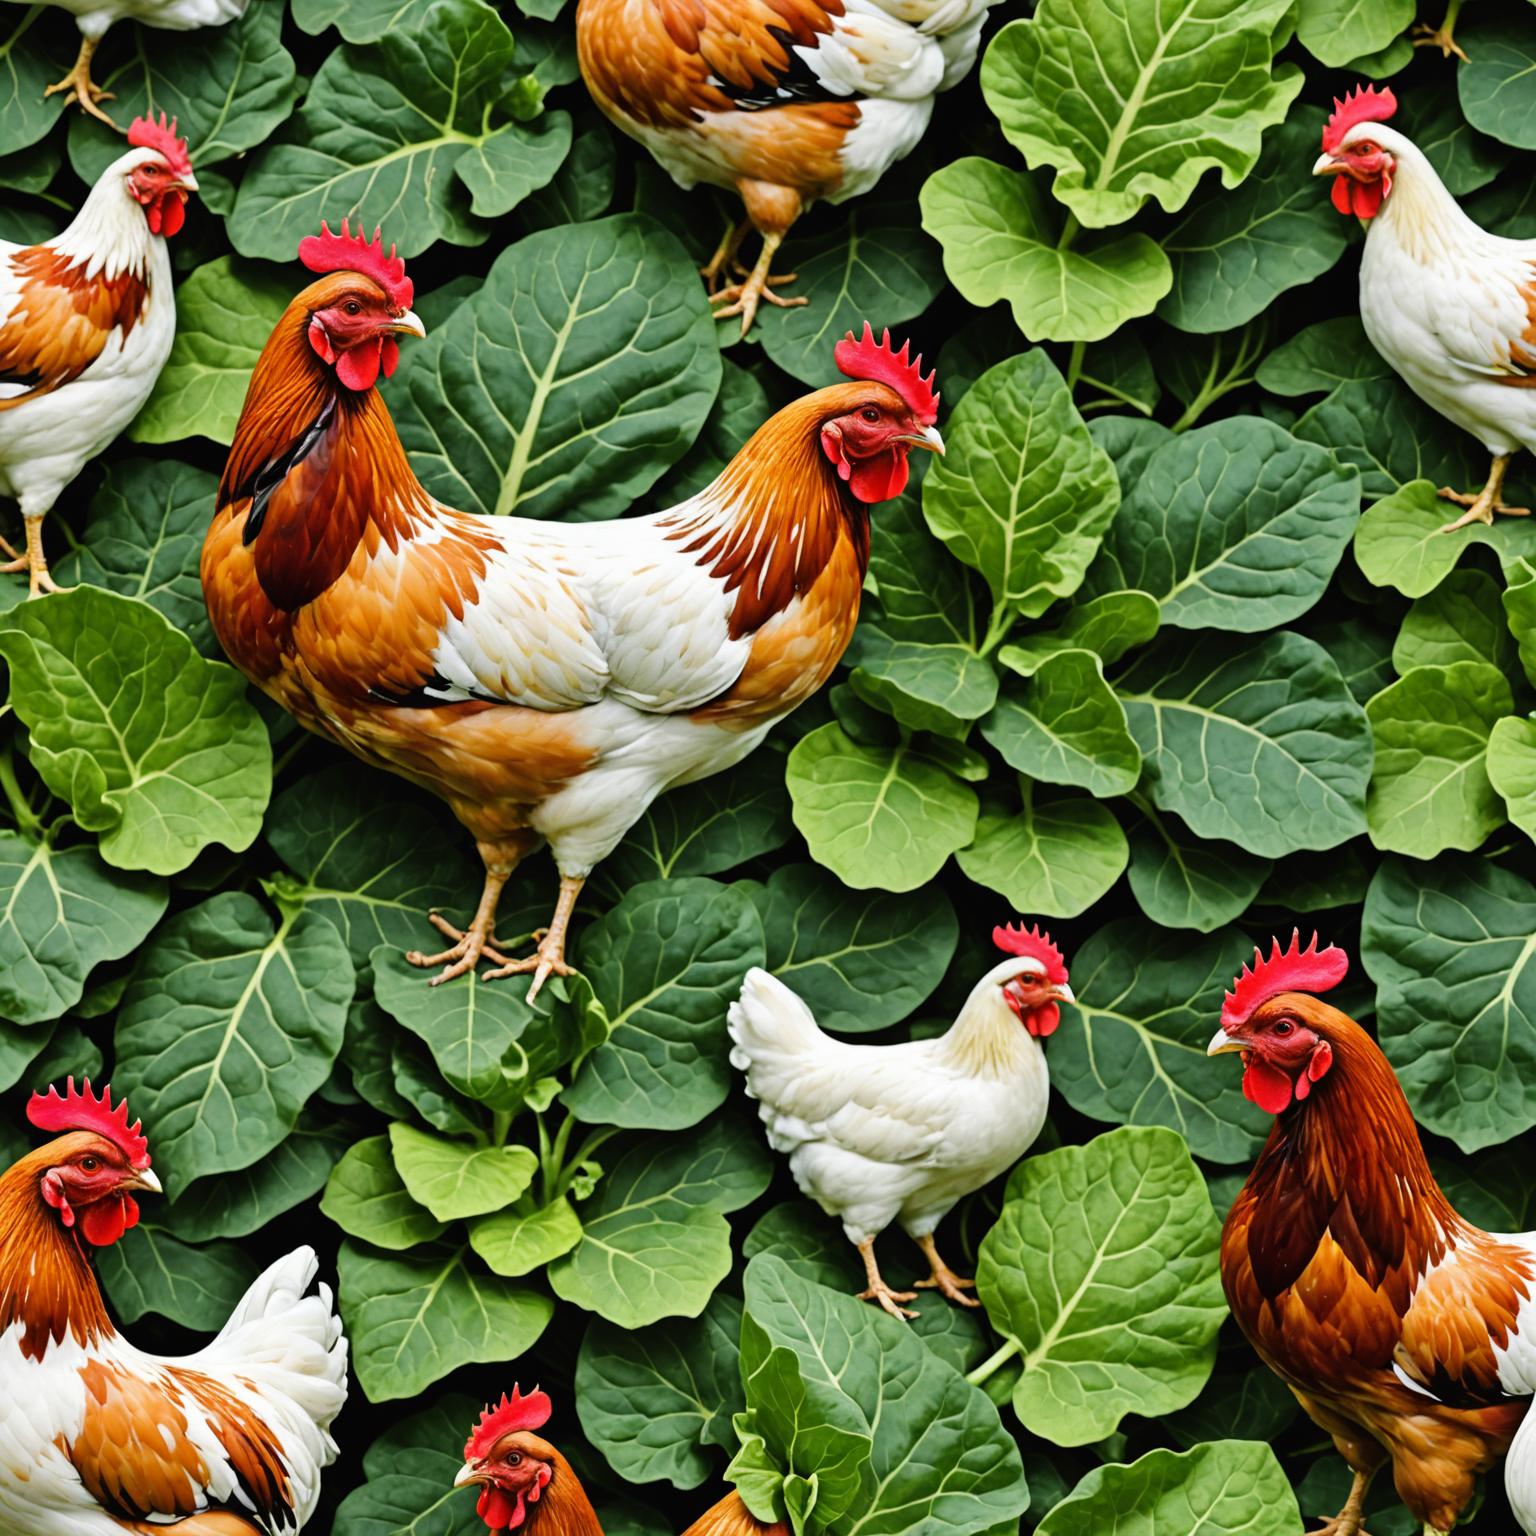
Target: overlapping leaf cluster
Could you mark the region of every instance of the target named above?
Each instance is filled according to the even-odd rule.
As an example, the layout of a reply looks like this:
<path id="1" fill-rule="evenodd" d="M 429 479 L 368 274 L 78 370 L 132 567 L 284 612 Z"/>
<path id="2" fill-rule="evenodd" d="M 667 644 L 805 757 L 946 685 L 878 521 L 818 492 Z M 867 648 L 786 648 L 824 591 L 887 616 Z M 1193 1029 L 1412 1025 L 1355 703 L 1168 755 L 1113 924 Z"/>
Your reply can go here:
<path id="1" fill-rule="evenodd" d="M 1339 1465 L 1222 1321 L 1216 1229 L 1267 1126 L 1226 1063 L 1203 1055 L 1224 988 L 1258 937 L 1310 920 L 1361 959 L 1341 1001 L 1379 1030 L 1457 1205 L 1494 1229 L 1531 1225 L 1527 1145 L 1536 1121 L 1536 722 L 1536 532 L 1519 520 L 1443 537 L 1434 487 L 1480 483 L 1482 450 L 1415 400 L 1364 342 L 1353 290 L 1359 235 L 1309 175 L 1328 98 L 1361 77 L 1394 79 L 1403 127 L 1486 228 L 1536 236 L 1525 155 L 1536 146 L 1536 19 L 1477 6 L 1457 33 L 1471 63 L 1413 54 L 1409 0 L 1051 0 L 995 13 L 978 76 L 940 101 L 929 140 L 869 198 L 807 217 L 790 242 L 807 307 L 765 312 L 749 344 L 713 324 L 695 271 L 733 211 L 704 191 L 684 195 L 592 110 L 576 77 L 571 8 L 560 0 L 253 0 L 243 20 L 212 33 L 114 28 L 97 59 L 120 116 L 166 109 L 190 136 L 203 202 L 176 243 L 178 341 L 150 404 L 48 523 L 66 593 L 29 606 L 0 586 L 0 1080 L 4 1145 L 19 1148 L 22 1090 L 68 1072 L 109 1072 L 145 1120 L 169 1195 L 101 1265 L 117 1314 L 151 1344 L 217 1326 L 261 1263 L 303 1238 L 337 1276 L 358 1380 L 321 1518 L 341 1536 L 480 1529 L 452 1478 L 475 1405 L 522 1375 L 555 1393 L 558 1431 L 614 1532 L 673 1532 L 730 1483 L 804 1536 L 915 1532 L 1293 1532 L 1340 1503 Z M 411 262 L 428 341 L 408 348 L 385 392 L 417 472 L 438 497 L 479 513 L 607 519 L 699 490 L 777 404 L 832 379 L 831 342 L 869 317 L 938 356 L 947 456 L 877 516 L 863 618 L 836 681 L 739 768 L 657 802 L 587 890 L 573 948 L 581 972 L 527 1005 L 524 981 L 427 987 L 402 952 L 432 945 L 427 910 L 465 917 L 479 881 L 469 842 L 433 802 L 340 760 L 246 690 L 220 657 L 201 604 L 197 554 L 251 366 L 293 292 L 298 236 L 343 215 L 383 227 Z M 939 1028 L 989 961 L 991 924 L 1018 913 L 1051 920 L 1081 1001 L 1049 1043 L 1053 1120 L 1035 1155 L 945 1224 L 946 1247 L 977 1273 L 982 1314 L 925 1300 L 910 1331 L 853 1300 L 858 1260 L 768 1151 L 724 1049 L 723 1011 L 752 964 L 784 977 L 830 1029 L 890 1040 Z M 46 239 L 118 148 L 108 131 L 41 95 L 74 52 L 67 15 L 13 6 L 0 24 L 0 239 Z M 514 946 L 547 918 L 554 871 L 538 858 L 510 886 L 500 938 Z M 1381 1489 L 1377 1536 L 1409 1529 Z M 917 1259 L 896 1236 L 882 1244 L 892 1275 Z"/>

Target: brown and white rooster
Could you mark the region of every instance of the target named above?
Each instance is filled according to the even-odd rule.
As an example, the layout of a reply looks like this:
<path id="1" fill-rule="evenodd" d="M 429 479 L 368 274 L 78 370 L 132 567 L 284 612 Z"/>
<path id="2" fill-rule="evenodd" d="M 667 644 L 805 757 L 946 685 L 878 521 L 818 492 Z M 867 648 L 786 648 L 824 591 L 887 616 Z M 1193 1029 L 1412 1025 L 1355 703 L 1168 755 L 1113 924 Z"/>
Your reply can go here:
<path id="1" fill-rule="evenodd" d="M 293 1536 L 315 1511 L 322 1471 L 337 1455 L 328 1428 L 346 1397 L 347 1346 L 325 1285 L 308 1295 L 317 1268 L 313 1251 L 303 1247 L 271 1266 L 251 1287 L 218 1337 L 196 1354 L 169 1360 L 142 1353 L 117 1333 L 104 1307 L 89 1253 L 117 1242 L 138 1220 L 137 1193 L 160 1189 L 141 1127 L 129 1124 L 126 1102 L 112 1106 L 110 1089 L 77 1091 L 71 1078 L 66 1093 L 34 1094 L 27 1113 L 33 1125 L 58 1135 L 0 1175 L 0 1531 L 10 1536 Z"/>
<path id="2" fill-rule="evenodd" d="M 44 554 L 41 523 L 63 490 L 135 417 L 152 391 L 172 346 L 175 324 L 172 270 L 166 241 L 182 228 L 186 195 L 198 189 L 185 143 L 163 116 L 158 123 L 140 117 L 128 131 L 129 149 L 101 174 L 72 223 L 53 240 L 25 248 L 0 241 L 0 494 L 18 499 L 25 525 L 26 551 L 0 570 L 29 572 L 31 594 L 55 590 Z"/>
<path id="3" fill-rule="evenodd" d="M 1509 460 L 1521 448 L 1536 449 L 1536 241 L 1501 238 L 1484 231 L 1462 211 L 1422 152 L 1408 138 L 1383 124 L 1398 107 L 1393 91 L 1365 87 L 1338 101 L 1326 126 L 1314 174 L 1334 177 L 1332 200 L 1340 212 L 1368 221 L 1359 281 L 1361 319 L 1371 343 L 1421 399 L 1483 443 L 1493 458 L 1489 479 L 1475 495 L 1444 487 L 1439 495 L 1468 509 L 1444 528 L 1447 533 L 1476 520 L 1491 525 L 1495 512 L 1526 516 L 1528 509 L 1504 505 L 1500 498 Z"/>

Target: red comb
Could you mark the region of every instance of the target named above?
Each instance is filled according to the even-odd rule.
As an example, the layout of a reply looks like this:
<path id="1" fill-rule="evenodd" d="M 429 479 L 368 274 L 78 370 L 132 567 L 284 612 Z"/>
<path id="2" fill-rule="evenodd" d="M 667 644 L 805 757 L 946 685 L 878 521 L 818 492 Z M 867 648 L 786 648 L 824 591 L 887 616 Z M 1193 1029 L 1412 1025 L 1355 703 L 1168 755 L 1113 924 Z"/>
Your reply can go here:
<path id="1" fill-rule="evenodd" d="M 994 927 L 993 942 L 1005 952 L 1036 959 L 1044 965 L 1047 980 L 1056 985 L 1065 985 L 1068 980 L 1068 971 L 1063 955 L 1047 934 L 1041 931 L 1038 925 L 1028 930 L 1010 925 Z"/>
<path id="2" fill-rule="evenodd" d="M 1319 992 L 1331 989 L 1343 980 L 1348 970 L 1348 960 L 1344 951 L 1333 945 L 1319 952 L 1316 932 L 1306 950 L 1301 950 L 1298 930 L 1293 930 L 1290 947 L 1282 952 L 1278 939 L 1273 939 L 1271 954 L 1267 957 L 1256 947 L 1252 966 L 1245 966 L 1225 998 L 1220 1018 L 1223 1028 L 1244 1023 L 1261 1004 L 1283 992 L 1294 991 Z"/>
<path id="3" fill-rule="evenodd" d="M 1361 122 L 1382 121 L 1392 116 L 1398 108 L 1394 93 L 1388 88 L 1378 92 L 1372 84 L 1364 87 L 1357 87 L 1342 100 L 1335 98 L 1334 111 L 1323 128 L 1322 149 L 1329 153 L 1336 151 L 1349 129 Z"/>
<path id="4" fill-rule="evenodd" d="M 46 1096 L 35 1091 L 27 1107 L 28 1120 L 39 1129 L 60 1132 L 78 1130 L 94 1132 L 113 1142 L 124 1153 L 133 1169 L 147 1169 L 151 1162 L 146 1138 L 141 1134 L 141 1121 L 128 1125 L 128 1110 L 125 1098 L 114 1108 L 111 1103 L 109 1083 L 98 1098 L 93 1094 L 88 1079 L 84 1080 L 83 1091 L 77 1091 L 72 1075 L 68 1080 L 66 1095 L 60 1096 L 56 1087 L 51 1085 Z"/>
<path id="5" fill-rule="evenodd" d="M 191 176 L 193 169 L 186 140 L 177 136 L 177 122 L 173 118 L 168 124 L 163 110 L 157 123 L 151 118 L 140 116 L 132 122 L 126 134 L 128 144 L 133 147 L 149 148 L 159 152 L 173 172 L 179 176 Z"/>
<path id="6" fill-rule="evenodd" d="M 856 339 L 851 331 L 836 345 L 834 356 L 836 365 L 842 373 L 855 380 L 881 382 L 896 390 L 923 425 L 931 425 L 937 420 L 939 396 L 932 386 L 936 371 L 931 369 L 926 379 L 921 374 L 921 356 L 909 361 L 910 342 L 905 342 L 899 354 L 893 349 L 888 328 L 883 331 L 880 342 L 876 344 L 870 324 L 866 320 L 862 338 Z"/>
<path id="7" fill-rule="evenodd" d="M 485 1409 L 465 1446 L 465 1461 L 476 1461 L 485 1456 L 504 1435 L 521 1430 L 538 1429 L 546 1423 L 552 1412 L 552 1404 L 548 1395 L 538 1388 L 524 1398 L 518 1386 L 514 1385 L 510 1396 L 504 1394 L 499 1406 Z"/>
<path id="8" fill-rule="evenodd" d="M 323 220 L 320 235 L 306 237 L 299 243 L 298 256 L 306 267 L 319 274 L 341 271 L 359 272 L 377 282 L 397 309 L 409 309 L 414 295 L 413 283 L 406 277 L 404 260 L 396 255 L 396 248 L 393 243 L 387 258 L 382 250 L 381 233 L 377 226 L 372 243 L 368 242 L 360 229 L 355 236 L 350 233 L 347 220 L 343 217 L 340 235 L 332 233 Z"/>

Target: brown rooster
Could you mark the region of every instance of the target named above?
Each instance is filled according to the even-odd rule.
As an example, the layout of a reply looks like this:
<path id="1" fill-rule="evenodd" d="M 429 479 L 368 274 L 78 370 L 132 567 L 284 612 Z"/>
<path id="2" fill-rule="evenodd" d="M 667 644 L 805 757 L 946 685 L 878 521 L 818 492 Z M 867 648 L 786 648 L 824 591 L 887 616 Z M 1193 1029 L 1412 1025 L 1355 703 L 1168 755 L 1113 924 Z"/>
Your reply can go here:
<path id="1" fill-rule="evenodd" d="M 548 1421 L 553 1407 L 547 1394 L 537 1389 L 525 1397 L 517 1387 L 494 1408 L 487 1408 L 464 1446 L 465 1464 L 456 1479 L 456 1486 L 476 1485 L 482 1489 L 476 1509 L 493 1536 L 510 1529 L 524 1536 L 603 1536 L 603 1528 L 581 1482 L 568 1461 L 556 1447 L 536 1433 Z M 784 1523 L 765 1524 L 755 1519 L 734 1489 L 690 1526 L 683 1536 L 791 1536 Z"/>
<path id="2" fill-rule="evenodd" d="M 1362 1536 L 1364 1495 L 1375 1472 L 1390 1460 L 1397 1493 L 1428 1533 L 1449 1532 L 1473 1495 L 1476 1479 L 1505 1452 L 1526 1410 L 1523 1397 L 1536 1388 L 1536 1316 L 1527 1316 L 1536 1286 L 1536 1234 L 1512 1237 L 1485 1233 L 1457 1215 L 1430 1172 L 1411 1113 L 1391 1067 L 1373 1039 L 1348 1016 L 1311 995 L 1339 984 L 1348 961 L 1337 947 L 1302 949 L 1295 934 L 1288 950 L 1256 955 L 1228 993 L 1210 1053 L 1243 1052 L 1245 1095 L 1277 1121 L 1226 1222 L 1220 1251 L 1223 1280 L 1230 1307 L 1250 1342 L 1332 1440 L 1356 1476 L 1346 1505 L 1322 1529 L 1329 1536 Z"/>
<path id="3" fill-rule="evenodd" d="M 581 885 L 661 791 L 731 767 L 827 679 L 852 636 L 869 552 L 869 506 L 903 490 L 911 447 L 942 451 L 931 373 L 870 333 L 838 343 L 837 364 L 853 381 L 796 400 L 765 423 L 711 485 L 682 504 L 648 516 L 597 525 L 469 515 L 436 503 L 414 476 L 375 382 L 394 368 L 398 333 L 421 334 L 403 262 L 345 231 L 304 240 L 300 258 L 322 276 L 288 306 L 255 368 L 202 555 L 202 581 L 213 625 L 228 655 L 253 681 L 310 729 L 442 796 L 476 840 L 487 876 L 469 929 L 432 919 L 454 942 L 444 953 L 409 957 L 449 978 L 491 958 L 491 975 L 567 973 L 563 941 Z M 492 929 L 499 896 L 516 863 L 547 840 L 561 875 L 557 909 L 533 956 L 516 960 L 499 951 Z"/>

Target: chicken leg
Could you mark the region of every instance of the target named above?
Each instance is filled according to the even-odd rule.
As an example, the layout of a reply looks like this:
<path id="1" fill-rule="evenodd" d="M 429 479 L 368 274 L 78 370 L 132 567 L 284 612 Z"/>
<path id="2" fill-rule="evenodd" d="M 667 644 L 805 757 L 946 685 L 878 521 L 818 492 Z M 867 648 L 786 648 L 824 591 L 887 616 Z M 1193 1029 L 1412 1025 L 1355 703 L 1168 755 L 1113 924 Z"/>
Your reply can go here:
<path id="1" fill-rule="evenodd" d="M 712 296 L 719 286 L 721 275 L 727 267 L 733 265 L 738 249 L 751 227 L 750 219 L 743 218 L 726 232 L 709 262 L 698 270 L 704 279 L 708 291 Z"/>
<path id="2" fill-rule="evenodd" d="M 1416 23 L 1411 30 L 1412 43 L 1415 48 L 1432 46 L 1440 48 L 1443 58 L 1448 59 L 1454 55 L 1464 62 L 1469 62 L 1468 56 L 1454 38 L 1454 30 L 1463 0 L 1448 0 L 1445 16 L 1437 28 L 1424 23 Z"/>
<path id="3" fill-rule="evenodd" d="M 874 1252 L 874 1238 L 870 1237 L 857 1245 L 859 1253 L 864 1263 L 868 1287 L 858 1295 L 858 1299 L 877 1302 L 890 1316 L 904 1320 L 914 1319 L 918 1314 L 898 1304 L 916 1300 L 916 1291 L 901 1292 L 892 1290 L 882 1278 Z"/>
<path id="4" fill-rule="evenodd" d="M 25 515 L 26 551 L 21 555 L 6 541 L 0 538 L 0 548 L 11 557 L 9 563 L 0 566 L 0 573 L 12 574 L 26 570 L 29 575 L 29 597 L 36 598 L 41 594 L 70 590 L 58 585 L 50 574 L 43 544 L 42 527 L 44 514 Z"/>
<path id="5" fill-rule="evenodd" d="M 930 1277 L 916 1282 L 918 1289 L 937 1289 L 949 1300 L 969 1308 L 979 1308 L 980 1302 L 975 1298 L 965 1294 L 965 1290 L 975 1288 L 974 1280 L 960 1277 L 951 1270 L 938 1253 L 933 1235 L 927 1234 L 916 1239 L 918 1246 L 930 1264 Z"/>
<path id="6" fill-rule="evenodd" d="M 1338 1514 L 1305 1535 L 1307 1536 L 1370 1536 L 1364 1526 L 1364 1503 L 1373 1473 L 1355 1471 L 1353 1483 L 1349 1494 Z"/>
<path id="7" fill-rule="evenodd" d="M 1504 478 L 1513 454 L 1507 453 L 1494 456 L 1488 479 L 1481 491 L 1474 495 L 1455 491 L 1449 487 L 1440 487 L 1438 496 L 1468 509 L 1462 516 L 1442 526 L 1440 531 L 1444 533 L 1455 531 L 1475 521 L 1492 526 L 1496 512 L 1511 516 L 1529 516 L 1531 509 L 1506 505 L 1500 499 Z"/>
<path id="8" fill-rule="evenodd" d="M 741 337 L 747 336 L 761 301 L 779 307 L 797 307 L 809 303 L 806 297 L 786 298 L 773 292 L 773 288 L 796 281 L 797 273 L 769 276 L 773 258 L 791 226 L 802 210 L 801 196 L 793 189 L 766 182 L 743 179 L 737 183 L 750 223 L 761 233 L 763 244 L 758 260 L 745 279 L 711 292 L 710 301 L 724 306 L 713 311 L 717 320 L 737 315 L 742 317 Z"/>
<path id="9" fill-rule="evenodd" d="M 510 963 L 508 957 L 500 952 L 494 933 L 494 917 L 501 892 L 510 876 L 512 865 L 494 864 L 486 854 L 486 845 L 480 845 L 482 856 L 486 858 L 486 876 L 479 903 L 468 930 L 457 928 L 435 911 L 428 914 L 429 920 L 439 931 L 455 942 L 449 949 L 430 955 L 414 950 L 407 952 L 406 959 L 412 965 L 424 968 L 444 967 L 441 973 L 431 979 L 430 985 L 436 986 L 474 969 L 483 956 L 500 965 Z"/>
<path id="10" fill-rule="evenodd" d="M 499 968 L 485 973 L 485 981 L 533 971 L 535 977 L 527 995 L 528 1002 L 533 1000 L 550 974 L 565 976 L 574 974 L 574 969 L 564 960 L 564 943 L 577 898 L 585 883 L 585 876 L 562 876 L 556 910 L 549 927 L 536 934 L 537 946 L 534 955 L 514 960 L 498 957 L 501 962 Z"/>
<path id="11" fill-rule="evenodd" d="M 118 131 L 116 123 L 96 104 L 100 101 L 114 99 L 114 93 L 97 86 L 91 77 L 91 61 L 100 40 L 83 34 L 77 59 L 68 73 L 57 82 L 47 87 L 44 92 L 45 98 L 61 91 L 69 91 L 66 102 L 77 102 L 84 111 Z"/>

